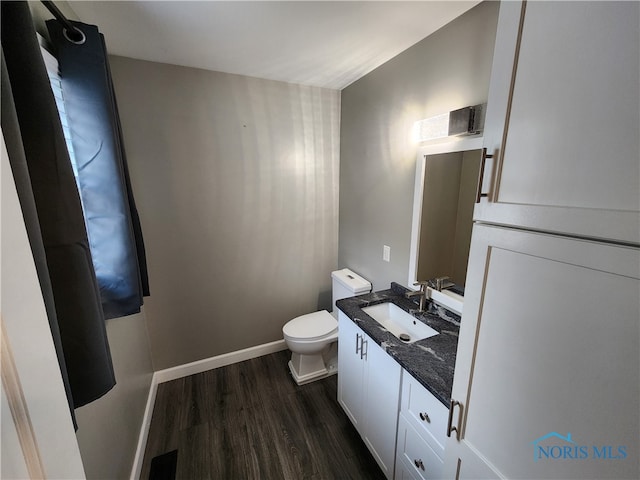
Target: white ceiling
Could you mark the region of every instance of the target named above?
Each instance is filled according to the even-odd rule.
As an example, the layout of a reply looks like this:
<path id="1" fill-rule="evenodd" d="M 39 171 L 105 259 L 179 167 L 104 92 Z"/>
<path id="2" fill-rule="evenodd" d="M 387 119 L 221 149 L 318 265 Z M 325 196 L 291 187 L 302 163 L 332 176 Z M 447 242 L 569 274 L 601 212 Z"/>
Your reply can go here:
<path id="1" fill-rule="evenodd" d="M 440 1 L 203 1 L 68 1 L 83 22 L 98 25 L 106 40 L 108 51 L 112 54 L 152 61 L 336 89 L 342 89 L 440 28 L 480 1 Z"/>

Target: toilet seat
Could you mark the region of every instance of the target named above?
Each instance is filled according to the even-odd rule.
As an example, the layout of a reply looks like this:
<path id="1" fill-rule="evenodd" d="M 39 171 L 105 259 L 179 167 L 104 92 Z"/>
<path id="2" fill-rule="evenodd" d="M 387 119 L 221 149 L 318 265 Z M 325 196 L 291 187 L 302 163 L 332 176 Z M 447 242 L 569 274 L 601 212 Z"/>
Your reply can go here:
<path id="1" fill-rule="evenodd" d="M 338 327 L 338 321 L 328 311 L 324 310 L 315 312 L 297 317 L 291 320 L 284 325 L 283 330 L 284 335 L 288 337 L 307 341 L 311 341 L 323 338 L 336 332 Z"/>

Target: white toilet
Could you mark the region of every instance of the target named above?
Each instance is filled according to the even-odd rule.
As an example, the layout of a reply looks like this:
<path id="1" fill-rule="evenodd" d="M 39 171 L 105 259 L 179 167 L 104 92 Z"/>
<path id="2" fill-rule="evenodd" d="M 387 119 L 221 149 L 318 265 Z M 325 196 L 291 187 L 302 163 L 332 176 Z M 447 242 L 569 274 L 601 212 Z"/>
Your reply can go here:
<path id="1" fill-rule="evenodd" d="M 337 373 L 338 365 L 337 345 L 338 333 L 337 310 L 330 314 L 326 309 L 294 318 L 285 324 L 282 330 L 285 341 L 288 347 L 292 352 L 292 357 L 288 364 L 293 377 L 297 384 L 301 385 Z M 337 300 L 370 292 L 372 288 L 372 284 L 347 268 L 332 272 L 332 305 L 334 309 Z"/>

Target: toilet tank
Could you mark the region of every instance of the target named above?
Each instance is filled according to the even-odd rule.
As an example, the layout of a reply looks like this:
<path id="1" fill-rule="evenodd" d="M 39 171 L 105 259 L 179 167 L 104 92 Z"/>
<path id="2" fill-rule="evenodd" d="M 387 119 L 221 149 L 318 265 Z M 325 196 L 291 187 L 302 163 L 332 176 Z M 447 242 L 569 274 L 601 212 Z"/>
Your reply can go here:
<path id="1" fill-rule="evenodd" d="M 338 315 L 335 309 L 335 301 L 345 298 L 359 295 L 363 293 L 367 293 L 371 291 L 372 287 L 371 283 L 349 269 L 345 268 L 345 269 L 334 271 L 332 273 L 332 305 L 334 312 L 334 316 Z"/>

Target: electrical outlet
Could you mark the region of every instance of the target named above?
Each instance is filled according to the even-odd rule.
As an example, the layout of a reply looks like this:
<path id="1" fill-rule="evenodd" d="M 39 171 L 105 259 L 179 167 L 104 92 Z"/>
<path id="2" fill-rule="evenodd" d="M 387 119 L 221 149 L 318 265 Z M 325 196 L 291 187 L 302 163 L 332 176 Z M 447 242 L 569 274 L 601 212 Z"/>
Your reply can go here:
<path id="1" fill-rule="evenodd" d="M 390 246 L 384 245 L 383 248 L 383 261 L 389 262 L 390 260 Z"/>

